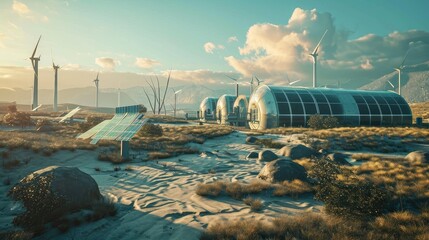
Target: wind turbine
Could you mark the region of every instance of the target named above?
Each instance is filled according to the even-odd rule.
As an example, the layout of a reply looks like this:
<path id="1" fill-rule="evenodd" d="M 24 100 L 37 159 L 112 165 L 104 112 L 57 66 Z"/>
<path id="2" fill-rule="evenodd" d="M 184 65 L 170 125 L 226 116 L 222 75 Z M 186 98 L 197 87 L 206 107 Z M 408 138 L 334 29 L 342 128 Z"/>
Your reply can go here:
<path id="1" fill-rule="evenodd" d="M 301 79 L 297 80 L 290 82 L 290 80 L 288 74 L 286 73 L 287 80 L 288 82 L 289 87 L 290 86 L 296 83 L 302 81 L 300 80 Z"/>
<path id="2" fill-rule="evenodd" d="M 256 75 L 255 77 L 257 81 L 257 86 L 259 86 L 261 82 L 265 82 L 263 81 L 261 81 Z"/>
<path id="3" fill-rule="evenodd" d="M 251 80 L 250 81 L 250 94 L 254 93 L 253 92 L 254 77 L 252 76 Z"/>
<path id="4" fill-rule="evenodd" d="M 234 81 L 235 81 L 236 85 L 236 97 L 240 96 L 239 95 L 239 89 L 238 82 L 237 78 L 233 78 L 227 75 L 225 75 L 225 76 Z"/>
<path id="5" fill-rule="evenodd" d="M 181 92 L 183 89 L 181 89 L 177 91 L 176 92 L 173 88 L 172 90 L 174 91 L 174 101 L 175 99 L 174 104 L 174 117 L 176 117 L 176 112 L 177 106 L 176 108 L 177 104 L 176 106 L 177 102 L 177 94 Z"/>
<path id="6" fill-rule="evenodd" d="M 407 57 L 410 50 L 410 48 L 406 53 L 404 58 L 402 62 L 399 66 L 399 67 L 393 69 L 398 72 L 398 94 L 401 95 L 401 71 L 403 70 L 405 61 Z"/>
<path id="7" fill-rule="evenodd" d="M 99 92 L 99 82 L 98 75 L 99 77 L 99 73 L 98 71 L 96 79 L 93 81 L 95 83 L 96 89 L 96 108 L 98 109 Z"/>
<path id="8" fill-rule="evenodd" d="M 38 102 L 38 62 L 40 61 L 40 57 L 42 56 L 36 57 L 35 58 L 36 51 L 41 38 L 41 34 L 34 49 L 34 50 L 31 57 L 29 58 L 31 61 L 33 67 L 34 73 L 33 95 L 32 109 L 34 109 L 39 105 Z"/>
<path id="9" fill-rule="evenodd" d="M 59 65 L 55 65 L 52 59 L 52 65 L 55 72 L 54 85 L 54 98 L 53 111 L 56 112 L 58 111 L 58 70 L 60 67 Z"/>
<path id="10" fill-rule="evenodd" d="M 317 87 L 316 69 L 317 62 L 318 50 L 322 41 L 323 40 L 325 36 L 328 31 L 328 29 L 327 28 L 322 37 L 311 54 L 309 54 L 313 59 L 313 88 Z"/>

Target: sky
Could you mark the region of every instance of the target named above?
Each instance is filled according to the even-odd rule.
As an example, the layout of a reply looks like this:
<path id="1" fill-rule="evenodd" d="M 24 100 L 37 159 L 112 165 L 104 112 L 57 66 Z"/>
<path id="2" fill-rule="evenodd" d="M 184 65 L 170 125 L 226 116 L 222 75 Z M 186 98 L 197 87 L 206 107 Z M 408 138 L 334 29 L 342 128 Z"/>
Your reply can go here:
<path id="1" fill-rule="evenodd" d="M 398 67 L 409 50 L 406 66 L 429 61 L 429 1 L 381 0 L 343 1 L 331 0 L 317 1 L 313 0 L 285 1 L 210 0 L 205 1 L 195 0 L 168 1 L 164 0 L 121 0 L 0 0 L 0 88 L 31 88 L 33 80 L 31 63 L 29 58 L 40 35 L 42 36 L 36 55 L 41 55 L 39 66 L 40 88 L 53 89 L 52 61 L 61 65 L 59 89 L 93 86 L 93 80 L 100 71 L 100 88 L 125 88 L 148 85 L 144 81 L 152 76 L 166 77 L 170 71 L 173 85 L 199 84 L 215 87 L 230 82 L 226 75 L 248 82 L 253 75 L 265 80 L 267 84 L 286 84 L 290 81 L 301 80 L 300 85 L 310 86 L 312 77 L 312 60 L 309 56 L 325 31 L 328 30 L 319 50 L 318 79 L 320 85 L 333 84 L 339 81 L 351 87 L 356 87 L 392 72 L 394 67 Z"/>

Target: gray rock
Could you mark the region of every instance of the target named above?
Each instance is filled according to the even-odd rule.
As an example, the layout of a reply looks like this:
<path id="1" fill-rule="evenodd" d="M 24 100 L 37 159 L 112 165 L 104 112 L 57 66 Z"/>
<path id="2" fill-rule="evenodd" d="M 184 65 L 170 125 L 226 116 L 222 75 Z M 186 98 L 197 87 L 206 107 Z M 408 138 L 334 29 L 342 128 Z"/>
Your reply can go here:
<path id="1" fill-rule="evenodd" d="M 350 166 L 353 165 L 349 163 L 346 159 L 348 156 L 344 154 L 340 153 L 333 153 L 326 155 L 326 157 L 327 159 L 332 161 L 338 164 L 342 165 L 346 165 Z"/>
<path id="2" fill-rule="evenodd" d="M 415 151 L 410 153 L 404 158 L 407 160 L 411 162 L 412 163 L 420 164 L 427 163 L 425 164 L 429 163 L 429 152 L 417 151 Z"/>
<path id="3" fill-rule="evenodd" d="M 271 161 L 279 158 L 278 157 L 274 152 L 273 152 L 269 150 L 262 150 L 264 151 L 260 151 L 258 156 L 258 160 L 261 161 Z"/>
<path id="4" fill-rule="evenodd" d="M 246 159 L 254 159 L 259 157 L 259 154 L 256 152 L 250 152 L 246 157 Z"/>
<path id="5" fill-rule="evenodd" d="M 32 173 L 21 180 L 18 184 L 14 186 L 10 193 L 12 197 L 22 194 L 26 194 L 33 202 L 32 207 L 37 208 L 42 206 L 45 199 L 57 199 L 61 204 L 60 209 L 53 209 L 53 210 L 64 213 L 70 210 L 77 210 L 85 208 L 102 199 L 98 186 L 94 179 L 89 175 L 74 167 L 67 167 L 51 166 Z M 43 199 L 38 199 L 41 195 L 34 192 L 34 188 L 38 190 L 35 192 L 44 192 Z"/>
<path id="6" fill-rule="evenodd" d="M 257 138 L 253 136 L 250 136 L 246 138 L 246 143 L 254 144 L 258 139 Z"/>
<path id="7" fill-rule="evenodd" d="M 288 157 L 292 159 L 308 158 L 312 156 L 317 156 L 320 154 L 319 153 L 312 149 L 305 146 L 301 144 L 297 144 L 299 145 L 285 146 L 279 150 L 278 154 L 282 156 Z"/>
<path id="8" fill-rule="evenodd" d="M 294 162 L 288 158 L 280 158 L 282 159 L 275 160 L 268 163 L 264 166 L 260 172 L 257 177 L 260 179 L 273 183 L 285 181 L 291 181 L 297 179 L 304 181 L 308 180 L 307 179 L 307 173 L 304 167 Z"/>

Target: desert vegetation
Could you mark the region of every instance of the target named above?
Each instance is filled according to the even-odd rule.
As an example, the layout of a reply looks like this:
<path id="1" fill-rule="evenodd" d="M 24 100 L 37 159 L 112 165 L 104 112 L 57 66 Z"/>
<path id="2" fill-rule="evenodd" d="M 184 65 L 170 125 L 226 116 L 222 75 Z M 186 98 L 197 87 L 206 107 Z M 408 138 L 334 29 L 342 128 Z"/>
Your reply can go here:
<path id="1" fill-rule="evenodd" d="M 337 118 L 332 116 L 313 115 L 313 116 L 310 117 L 307 123 L 308 127 L 318 130 L 321 129 L 325 129 L 334 128 L 339 126 L 339 122 Z"/>

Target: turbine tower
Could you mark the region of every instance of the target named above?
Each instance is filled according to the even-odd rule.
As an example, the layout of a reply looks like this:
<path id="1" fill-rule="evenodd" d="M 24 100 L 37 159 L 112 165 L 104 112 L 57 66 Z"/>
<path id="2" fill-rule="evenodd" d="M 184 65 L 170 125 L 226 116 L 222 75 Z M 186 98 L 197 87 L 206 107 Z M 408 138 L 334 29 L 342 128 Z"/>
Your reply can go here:
<path id="1" fill-rule="evenodd" d="M 39 105 L 38 102 L 38 63 L 40 60 L 40 55 L 39 57 L 35 57 L 36 51 L 41 38 L 41 35 L 40 35 L 32 55 L 29 59 L 30 59 L 33 67 L 34 73 L 33 95 L 32 108 L 33 109 L 34 109 Z"/>
<path id="2" fill-rule="evenodd" d="M 318 50 L 323 39 L 328 31 L 328 29 L 327 28 L 322 37 L 311 54 L 309 54 L 313 59 L 313 88 L 317 87 L 316 69 L 317 62 Z"/>
<path id="3" fill-rule="evenodd" d="M 401 71 L 403 70 L 405 61 L 407 57 L 410 50 L 410 48 L 406 53 L 404 58 L 400 66 L 399 64 L 399 67 L 393 69 L 398 72 L 398 94 L 401 95 Z"/>
<path id="4" fill-rule="evenodd" d="M 239 85 L 237 84 L 239 84 L 237 79 L 235 78 L 233 78 L 229 76 L 225 75 L 227 77 L 232 80 L 236 82 L 236 97 L 240 96 L 239 95 Z"/>
<path id="5" fill-rule="evenodd" d="M 53 61 L 52 63 L 54 65 L 52 65 L 55 72 L 54 85 L 54 98 L 53 111 L 56 112 L 58 111 L 58 70 L 60 67 L 59 65 L 55 65 Z"/>
<path id="6" fill-rule="evenodd" d="M 177 94 L 181 92 L 183 90 L 181 89 L 177 91 L 176 92 L 173 88 L 172 90 L 174 91 L 174 101 L 175 99 L 174 106 L 174 118 L 176 117 L 176 113 L 177 107 L 176 108 L 177 100 Z"/>
<path id="7" fill-rule="evenodd" d="M 99 73 L 98 71 L 96 79 L 93 81 L 95 83 L 96 89 L 96 99 L 95 104 L 96 102 L 96 108 L 98 109 L 99 91 L 99 82 L 98 75 L 99 77 Z"/>

